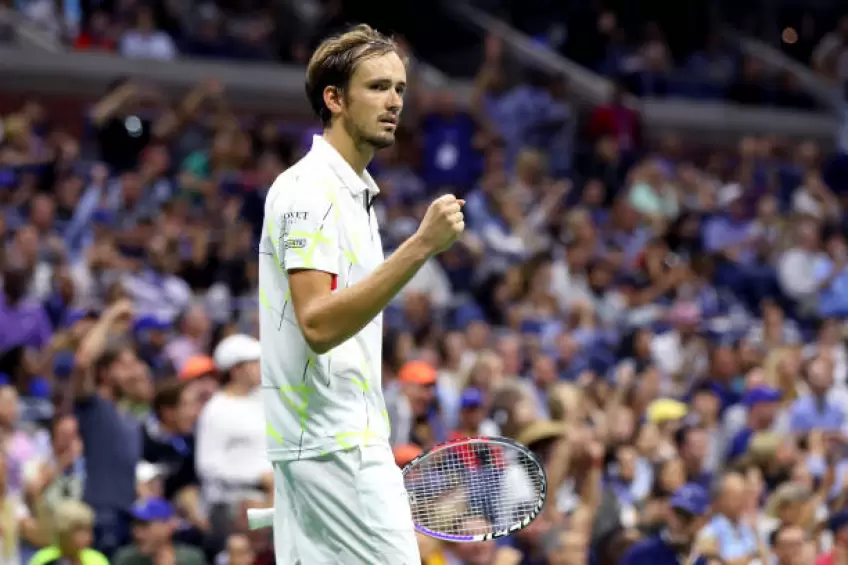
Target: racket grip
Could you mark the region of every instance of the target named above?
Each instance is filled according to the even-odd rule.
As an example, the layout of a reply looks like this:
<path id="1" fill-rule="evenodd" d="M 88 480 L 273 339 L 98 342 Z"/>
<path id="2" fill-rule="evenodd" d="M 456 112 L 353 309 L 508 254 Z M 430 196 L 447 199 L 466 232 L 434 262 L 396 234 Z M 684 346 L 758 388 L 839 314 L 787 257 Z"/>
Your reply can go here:
<path id="1" fill-rule="evenodd" d="M 274 516 L 274 508 L 253 508 L 247 510 L 248 525 L 250 530 L 256 530 L 271 527 L 273 526 Z"/>

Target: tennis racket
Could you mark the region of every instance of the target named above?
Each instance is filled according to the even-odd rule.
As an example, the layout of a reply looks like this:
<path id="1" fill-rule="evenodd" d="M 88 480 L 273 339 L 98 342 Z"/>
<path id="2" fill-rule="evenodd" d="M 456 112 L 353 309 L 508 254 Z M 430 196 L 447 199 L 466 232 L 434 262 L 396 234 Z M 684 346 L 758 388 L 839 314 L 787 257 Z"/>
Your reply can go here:
<path id="1" fill-rule="evenodd" d="M 544 509 L 547 496 L 547 478 L 541 461 L 526 447 L 510 439 L 499 437 L 465 438 L 441 444 L 418 456 L 403 468 L 403 477 L 416 530 L 430 537 L 451 542 L 479 542 L 505 537 L 527 527 Z"/>
<path id="2" fill-rule="evenodd" d="M 434 538 L 454 542 L 480 542 L 508 536 L 528 526 L 544 509 L 547 496 L 547 478 L 541 461 L 526 447 L 510 439 L 499 437 L 465 438 L 441 444 L 418 456 L 402 469 L 415 529 L 421 533 Z M 247 515 L 250 529 L 259 529 L 273 526 L 274 510 L 265 508 L 248 510 Z"/>

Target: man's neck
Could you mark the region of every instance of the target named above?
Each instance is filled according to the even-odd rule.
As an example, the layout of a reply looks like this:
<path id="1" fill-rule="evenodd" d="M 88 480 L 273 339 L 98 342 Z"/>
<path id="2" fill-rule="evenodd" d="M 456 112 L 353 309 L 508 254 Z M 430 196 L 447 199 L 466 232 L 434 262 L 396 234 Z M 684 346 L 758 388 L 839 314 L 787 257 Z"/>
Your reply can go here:
<path id="1" fill-rule="evenodd" d="M 734 527 L 738 527 L 742 525 L 742 517 L 740 516 L 734 516 L 724 513 L 720 514 L 725 517 Z"/>
<path id="2" fill-rule="evenodd" d="M 687 456 L 685 464 L 686 470 L 688 477 L 693 478 L 701 477 L 700 476 L 702 472 L 703 464 L 700 459 L 693 459 Z"/>
<path id="3" fill-rule="evenodd" d="M 323 131 L 323 139 L 334 148 L 358 175 L 362 175 L 366 167 L 375 154 L 373 148 L 364 144 L 358 146 L 352 138 L 341 126 L 334 127 L 329 127 Z"/>
<path id="4" fill-rule="evenodd" d="M 117 402 L 119 399 L 117 394 L 108 386 L 103 385 L 98 388 L 98 395 L 105 400 L 113 402 Z"/>
<path id="5" fill-rule="evenodd" d="M 73 563 L 80 563 L 81 561 L 79 556 L 80 552 L 76 547 L 60 547 L 60 552 L 62 556 Z"/>
<path id="6" fill-rule="evenodd" d="M 174 545 L 172 541 L 169 541 L 164 544 L 156 548 L 149 556 L 154 557 L 166 555 L 174 550 Z"/>

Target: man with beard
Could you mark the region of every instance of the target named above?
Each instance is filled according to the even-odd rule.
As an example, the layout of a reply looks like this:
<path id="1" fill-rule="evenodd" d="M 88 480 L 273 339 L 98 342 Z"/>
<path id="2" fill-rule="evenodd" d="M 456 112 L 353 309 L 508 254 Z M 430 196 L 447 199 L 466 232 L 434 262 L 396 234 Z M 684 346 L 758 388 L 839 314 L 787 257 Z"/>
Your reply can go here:
<path id="1" fill-rule="evenodd" d="M 405 61 L 395 42 L 363 24 L 321 43 L 307 67 L 306 93 L 324 127 L 322 135 L 314 137 L 311 152 L 276 179 L 267 196 L 259 260 L 261 382 L 268 428 L 268 454 L 274 465 L 277 562 L 283 564 L 389 563 L 400 565 L 417 565 L 420 560 L 402 476 L 392 456 L 381 374 L 383 329 L 381 312 L 429 259 L 449 248 L 464 231 L 463 201 L 450 194 L 433 201 L 416 232 L 384 260 L 373 202 L 380 189 L 365 169 L 377 150 L 394 144 L 407 83 Z"/>

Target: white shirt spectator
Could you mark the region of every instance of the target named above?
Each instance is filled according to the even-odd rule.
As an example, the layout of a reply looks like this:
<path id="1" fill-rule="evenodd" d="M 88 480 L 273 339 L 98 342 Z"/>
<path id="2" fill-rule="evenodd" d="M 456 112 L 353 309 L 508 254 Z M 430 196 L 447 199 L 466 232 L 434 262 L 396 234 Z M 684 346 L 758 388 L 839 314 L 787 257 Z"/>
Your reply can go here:
<path id="1" fill-rule="evenodd" d="M 178 52 L 173 41 L 167 33 L 160 31 L 142 32 L 135 30 L 128 30 L 120 40 L 119 49 L 120 54 L 127 58 L 138 59 L 172 60 L 177 57 Z"/>
<path id="2" fill-rule="evenodd" d="M 800 214 L 812 216 L 818 219 L 824 219 L 828 214 L 826 208 L 826 204 L 814 197 L 806 187 L 800 186 L 794 192 L 792 198 L 792 206 L 794 211 Z"/>
<path id="3" fill-rule="evenodd" d="M 256 490 L 264 475 L 273 471 L 265 454 L 266 426 L 261 398 L 258 390 L 247 396 L 236 396 L 221 392 L 214 395 L 203 409 L 197 424 L 196 468 L 203 487 L 203 498 L 208 503 L 229 502 L 243 498 Z M 238 461 L 238 465 L 233 465 L 232 461 Z"/>
<path id="4" fill-rule="evenodd" d="M 799 301 L 805 301 L 815 297 L 818 284 L 814 275 L 814 267 L 820 256 L 818 252 L 812 252 L 795 246 L 782 254 L 778 263 L 778 279 L 782 290 L 790 297 Z"/>

